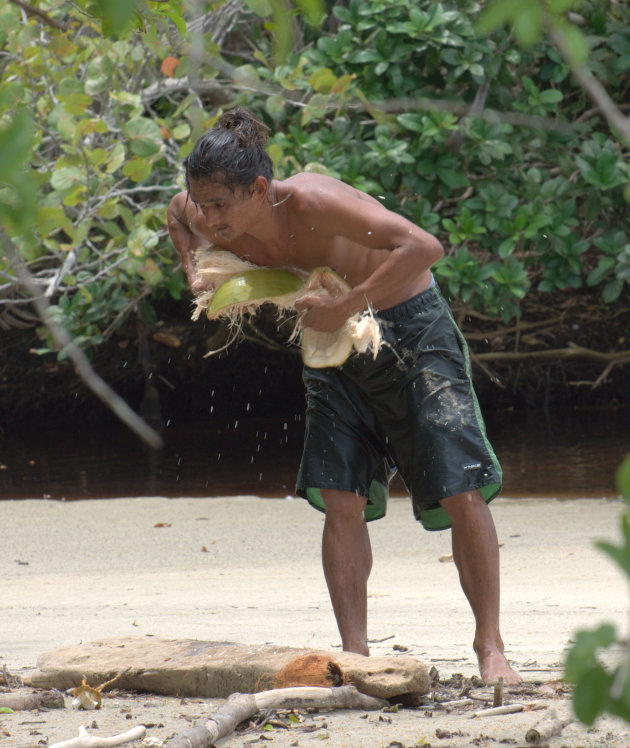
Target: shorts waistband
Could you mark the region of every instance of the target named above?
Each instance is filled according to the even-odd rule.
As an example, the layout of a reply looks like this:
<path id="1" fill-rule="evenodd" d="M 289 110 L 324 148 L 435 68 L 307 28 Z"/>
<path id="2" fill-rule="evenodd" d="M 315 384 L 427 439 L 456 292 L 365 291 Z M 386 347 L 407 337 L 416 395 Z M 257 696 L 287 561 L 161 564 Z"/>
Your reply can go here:
<path id="1" fill-rule="evenodd" d="M 401 322 L 433 306 L 441 300 L 441 294 L 434 280 L 431 285 L 423 291 L 407 300 L 388 308 L 378 311 L 376 315 L 380 319 L 391 322 Z"/>

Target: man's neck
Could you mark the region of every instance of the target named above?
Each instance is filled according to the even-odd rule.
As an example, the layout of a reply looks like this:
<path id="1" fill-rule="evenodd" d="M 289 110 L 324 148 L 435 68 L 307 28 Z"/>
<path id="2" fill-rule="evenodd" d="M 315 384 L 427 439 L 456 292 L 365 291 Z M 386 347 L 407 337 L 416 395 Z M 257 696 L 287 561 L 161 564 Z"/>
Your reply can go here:
<path id="1" fill-rule="evenodd" d="M 286 206 L 291 194 L 288 190 L 283 189 L 281 184 L 274 179 L 270 185 L 269 191 L 260 207 L 260 219 L 250 230 L 250 235 L 269 246 L 276 247 L 285 247 L 288 241 L 289 227 L 288 212 Z"/>

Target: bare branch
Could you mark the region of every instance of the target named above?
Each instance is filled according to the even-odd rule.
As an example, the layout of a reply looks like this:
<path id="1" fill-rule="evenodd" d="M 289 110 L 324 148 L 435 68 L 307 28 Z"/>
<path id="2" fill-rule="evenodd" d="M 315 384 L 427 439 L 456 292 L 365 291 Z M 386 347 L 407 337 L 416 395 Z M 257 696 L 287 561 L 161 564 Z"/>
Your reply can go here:
<path id="1" fill-rule="evenodd" d="M 128 404 L 99 377 L 93 369 L 83 350 L 76 345 L 64 327 L 57 322 L 51 314 L 48 302 L 41 294 L 39 287 L 23 262 L 14 244 L 4 230 L 0 227 L 0 243 L 4 251 L 11 258 L 17 275 L 21 283 L 32 297 L 32 301 L 42 321 L 46 325 L 58 346 L 65 351 L 76 367 L 78 374 L 84 382 L 105 405 L 137 435 L 155 449 L 160 449 L 163 445 L 163 440 L 147 423 L 130 408 Z"/>
<path id="2" fill-rule="evenodd" d="M 630 117 L 626 117 L 608 94 L 606 90 L 599 80 L 592 75 L 585 65 L 576 63 L 563 34 L 559 30 L 551 28 L 548 33 L 569 66 L 575 79 L 584 89 L 597 106 L 606 119 L 609 125 L 618 132 L 621 138 L 630 146 Z"/>
<path id="3" fill-rule="evenodd" d="M 22 9 L 27 15 L 37 17 L 44 21 L 45 23 L 58 30 L 63 31 L 69 30 L 69 27 L 48 15 L 47 13 L 36 7 L 31 5 L 23 0 L 8 0 Z"/>

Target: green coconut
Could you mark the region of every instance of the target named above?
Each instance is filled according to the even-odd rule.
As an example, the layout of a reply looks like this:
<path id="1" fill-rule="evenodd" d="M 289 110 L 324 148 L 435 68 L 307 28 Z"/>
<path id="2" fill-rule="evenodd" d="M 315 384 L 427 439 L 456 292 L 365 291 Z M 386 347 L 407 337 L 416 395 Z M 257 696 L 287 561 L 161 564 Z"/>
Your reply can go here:
<path id="1" fill-rule="evenodd" d="M 247 306 L 255 302 L 261 303 L 267 301 L 282 306 L 283 299 L 294 300 L 296 294 L 302 290 L 304 285 L 303 280 L 296 274 L 286 270 L 261 268 L 247 271 L 234 275 L 217 288 L 208 305 L 206 314 L 209 320 L 219 316 L 228 309 L 232 310 L 239 307 Z"/>
<path id="2" fill-rule="evenodd" d="M 346 293 L 351 288 L 346 281 L 329 268 L 324 267 L 313 270 L 306 280 L 296 273 L 283 269 L 261 268 L 241 270 L 244 262 L 227 251 L 203 253 L 198 259 L 202 273 L 219 281 L 216 288 L 202 293 L 197 298 L 193 319 L 197 319 L 203 308 L 209 319 L 224 317 L 231 319 L 236 331 L 225 347 L 238 337 L 239 331 L 239 318 L 243 313 L 251 312 L 264 303 L 272 303 L 280 309 L 295 310 L 295 301 L 306 295 L 317 295 L 331 299 Z M 341 366 L 354 350 L 362 354 L 370 349 L 375 357 L 382 343 L 379 324 L 369 309 L 352 317 L 334 333 L 319 332 L 303 325 L 299 315 L 292 340 L 299 340 L 304 363 L 315 368 Z"/>

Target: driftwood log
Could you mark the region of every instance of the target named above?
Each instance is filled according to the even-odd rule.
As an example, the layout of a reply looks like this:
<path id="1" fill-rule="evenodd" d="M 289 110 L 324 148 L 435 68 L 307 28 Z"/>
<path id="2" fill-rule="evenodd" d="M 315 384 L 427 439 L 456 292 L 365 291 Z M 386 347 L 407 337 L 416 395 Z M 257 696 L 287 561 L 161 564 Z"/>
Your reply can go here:
<path id="1" fill-rule="evenodd" d="M 240 723 L 250 718 L 258 712 L 267 709 L 299 708 L 376 710 L 388 705 L 387 701 L 366 695 L 360 692 L 352 684 L 339 687 L 330 688 L 316 687 L 301 687 L 274 689 L 254 694 L 233 693 L 206 722 L 173 737 L 165 744 L 165 748 L 209 748 L 218 740 L 231 734 Z"/>
<path id="2" fill-rule="evenodd" d="M 109 748 L 126 744 L 143 738 L 146 732 L 146 728 L 140 725 L 118 735 L 109 737 L 105 737 L 88 734 L 84 726 L 79 727 L 79 733 L 78 737 L 52 744 L 49 748 Z"/>
<path id="3" fill-rule="evenodd" d="M 58 691 L 51 690 L 22 695 L 13 693 L 4 694 L 0 694 L 0 708 L 6 707 L 16 711 L 28 711 L 43 708 L 48 709 L 65 708 L 64 696 Z"/>
<path id="4" fill-rule="evenodd" d="M 527 731 L 525 738 L 527 743 L 533 745 L 539 745 L 548 739 L 561 733 L 564 728 L 573 721 L 572 719 L 560 720 L 554 709 L 549 709 L 535 725 Z"/>

